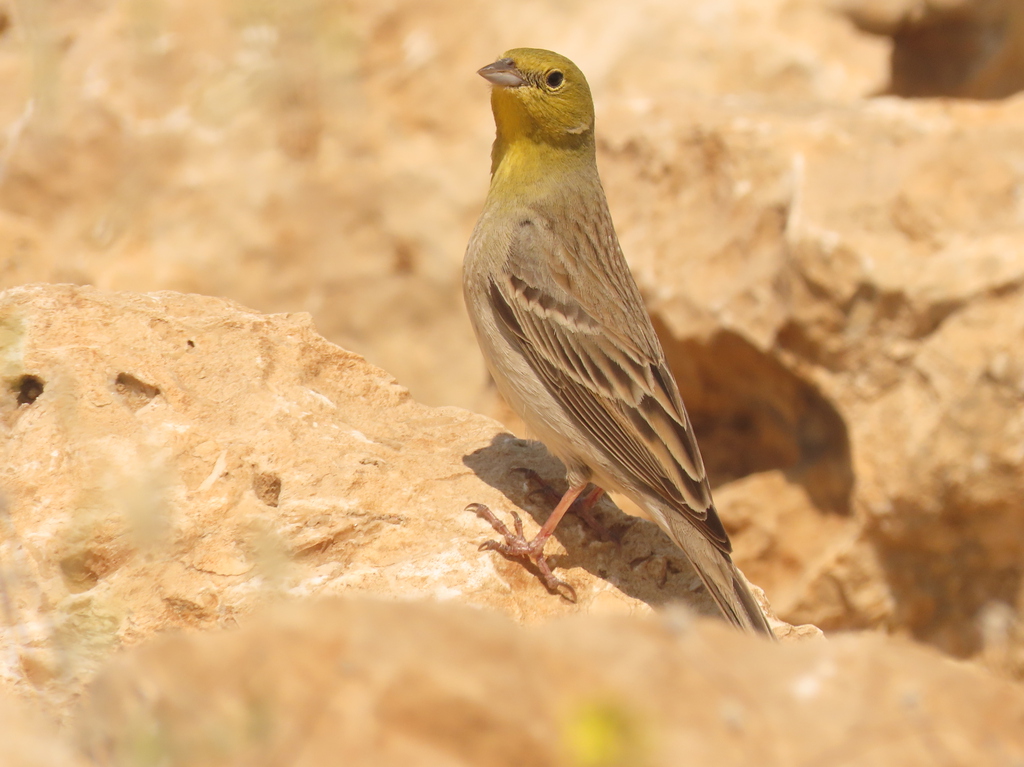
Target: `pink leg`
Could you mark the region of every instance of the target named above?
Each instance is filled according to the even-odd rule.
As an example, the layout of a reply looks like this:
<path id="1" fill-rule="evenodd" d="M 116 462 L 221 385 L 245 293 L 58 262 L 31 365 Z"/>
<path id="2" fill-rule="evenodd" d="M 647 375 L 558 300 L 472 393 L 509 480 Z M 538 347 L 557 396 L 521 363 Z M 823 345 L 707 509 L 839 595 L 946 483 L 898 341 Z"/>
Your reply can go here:
<path id="1" fill-rule="evenodd" d="M 579 497 L 569 510 L 594 530 L 600 540 L 605 541 L 610 540 L 610 535 L 607 530 L 598 520 L 592 512 L 593 508 L 604 495 L 604 489 L 594 486 L 589 492 Z M 541 476 L 531 469 L 521 468 L 514 470 L 522 474 L 527 482 L 532 488 L 527 495 L 527 500 L 533 500 L 539 496 L 543 501 L 553 504 L 557 504 L 561 497 Z"/>
<path id="2" fill-rule="evenodd" d="M 593 514 L 593 508 L 599 501 L 603 497 L 605 492 L 603 488 L 594 486 L 593 489 L 581 497 L 570 510 L 575 514 L 597 533 L 599 538 L 603 541 L 608 541 L 610 536 L 607 530 Z"/>
<path id="3" fill-rule="evenodd" d="M 585 488 L 585 484 L 569 488 L 535 537 L 529 541 L 525 538 L 521 519 L 516 512 L 512 512 L 516 532 L 514 534 L 483 504 L 470 504 L 467 508 L 488 521 L 492 526 L 504 539 L 503 541 L 488 540 L 480 546 L 480 550 L 494 550 L 510 557 L 524 557 L 535 563 L 540 572 L 542 581 L 549 590 L 561 594 L 571 601 L 576 602 L 576 592 L 569 584 L 555 577 L 543 553 L 544 545 L 566 512 Z"/>

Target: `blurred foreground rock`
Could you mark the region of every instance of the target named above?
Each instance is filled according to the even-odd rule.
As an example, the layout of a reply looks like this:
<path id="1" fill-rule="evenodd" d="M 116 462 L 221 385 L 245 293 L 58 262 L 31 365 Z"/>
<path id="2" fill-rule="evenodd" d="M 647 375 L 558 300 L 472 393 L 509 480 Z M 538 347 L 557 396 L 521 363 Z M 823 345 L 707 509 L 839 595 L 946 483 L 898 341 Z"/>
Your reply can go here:
<path id="1" fill-rule="evenodd" d="M 161 637 L 106 667 L 85 696 L 76 725 L 84 750 L 99 765 L 326 765 L 344 755 L 345 765 L 650 765 L 750 765 L 839 764 L 877 767 L 946 764 L 1008 767 L 1024 760 L 1024 688 L 902 641 L 875 636 L 844 636 L 831 640 L 777 646 L 675 610 L 656 621 L 577 617 L 523 630 L 502 617 L 452 606 L 336 601 L 291 606 L 251 621 L 239 631 Z"/>
<path id="2" fill-rule="evenodd" d="M 60 736 L 56 722 L 41 711 L 40 707 L 25 700 L 19 700 L 3 690 L 0 694 L 0 726 L 2 733 L 0 740 L 0 763 L 6 767 L 83 767 L 90 762 L 80 755 L 71 738 Z"/>

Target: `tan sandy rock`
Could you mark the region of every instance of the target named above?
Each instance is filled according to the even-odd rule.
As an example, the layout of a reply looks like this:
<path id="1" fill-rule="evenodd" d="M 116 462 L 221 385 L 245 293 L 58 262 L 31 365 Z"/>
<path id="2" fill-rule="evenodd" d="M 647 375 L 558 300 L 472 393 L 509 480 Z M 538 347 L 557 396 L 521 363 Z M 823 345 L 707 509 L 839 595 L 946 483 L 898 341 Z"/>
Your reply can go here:
<path id="1" fill-rule="evenodd" d="M 562 469 L 538 444 L 512 438 L 495 421 L 454 408 L 433 409 L 417 403 L 388 374 L 319 337 L 307 314 L 263 315 L 220 299 L 192 295 L 109 293 L 90 288 L 39 285 L 15 288 L 0 295 L 0 376 L 4 382 L 0 416 L 0 485 L 4 506 L 0 561 L 15 623 L 4 633 L 4 679 L 58 698 L 74 691 L 110 652 L 169 628 L 230 626 L 262 602 L 316 594 L 362 593 L 391 598 L 452 600 L 502 610 L 526 624 L 573 612 L 632 614 L 677 600 L 714 615 L 715 609 L 680 552 L 653 524 L 624 515 L 608 503 L 598 507 L 608 541 L 570 517 L 548 548 L 580 597 L 576 605 L 548 592 L 531 570 L 477 546 L 493 534 L 488 524 L 464 509 L 469 502 L 484 502 L 509 522 L 508 510 L 519 510 L 531 535 L 552 507 L 518 469 L 534 469 L 557 485 Z"/>
<path id="2" fill-rule="evenodd" d="M 366 355 L 393 373 L 427 404 L 475 405 L 485 373 L 461 305 L 459 264 L 486 189 L 492 127 L 485 84 L 474 72 L 508 48 L 532 44 L 570 53 L 587 71 L 597 93 L 621 92 L 641 104 L 674 92 L 709 95 L 726 92 L 850 100 L 882 84 L 885 45 L 857 31 L 818 0 L 767 0 L 619 3 L 612 0 L 524 0 L 510 7 L 481 0 L 378 3 L 293 0 L 285 4 L 140 0 L 113 4 L 5 4 L 9 25 L 0 35 L 0 288 L 31 282 L 78 282 L 115 290 L 173 290 L 226 296 L 265 311 L 310 311 L 326 338 Z M 433 363 L 437 347 L 451 352 L 444 366 Z"/>
<path id="3" fill-rule="evenodd" d="M 786 478 L 758 480 L 758 491 L 725 485 L 717 496 L 724 517 L 737 533 L 738 562 L 785 597 L 776 604 L 785 618 L 830 628 L 873 625 L 908 631 L 959 655 L 981 651 L 980 617 L 990 603 L 1021 604 L 1024 520 L 1018 500 L 1024 488 L 1024 374 L 1016 352 L 1024 335 L 1024 237 L 1018 191 L 1024 159 L 1024 99 L 997 105 L 913 103 L 881 98 L 862 108 L 818 108 L 813 112 L 747 104 L 665 103 L 638 122 L 628 103 L 609 122 L 632 122 L 632 133 L 603 139 L 606 185 L 620 231 L 687 403 L 712 479 L 719 483 L 781 470 Z M 794 538 L 786 556 L 777 546 L 792 528 Z M 820 533 L 807 531 L 816 518 Z"/>
<path id="4" fill-rule="evenodd" d="M 986 616 L 1023 606 L 1020 497 L 1021 451 L 1019 336 L 1022 102 L 967 104 L 867 99 L 885 87 L 892 36 L 948 28 L 950 35 L 997 32 L 988 79 L 1015 76 L 1015 2 L 802 0 L 525 2 L 326 3 L 13 3 L 0 1 L 0 285 L 38 281 L 91 283 L 105 289 L 190 291 L 228 296 L 264 311 L 310 311 L 323 335 L 387 368 L 420 399 L 502 415 L 484 389 L 484 371 L 461 306 L 460 257 L 485 193 L 491 121 L 477 68 L 511 45 L 541 45 L 567 52 L 588 72 L 597 101 L 601 165 L 621 239 L 646 294 L 700 436 L 723 516 L 735 536 L 739 559 L 788 620 L 838 628 L 871 626 L 909 633 L 959 655 L 990 654 Z M 217 608 L 217 598 L 188 596 L 202 572 L 244 580 L 254 546 L 269 563 L 276 548 L 204 533 L 210 549 L 158 577 L 183 621 Z M 214 508 L 224 476 L 237 476 L 241 461 L 211 432 L 186 463 L 190 492 Z M 60 579 L 85 593 L 96 575 L 131 553 L 114 548 L 64 555 Z M 144 478 L 126 496 L 147 498 L 178 480 L 163 478 L 163 453 L 119 447 L 109 445 L 153 470 L 118 469 Z M 240 504 L 289 490 L 262 464 L 231 487 Z M 145 412 L 149 380 L 125 366 L 109 400 Z M 521 462 L 558 476 L 537 449 L 509 442 L 497 447 Z M 296 551 L 334 538 L 292 529 Z M 39 681 L 55 673 L 42 657 L 25 662 Z M 123 624 L 85 612 L 79 626 Z M 108 627 L 95 632 L 96 654 L 105 652 Z M 876 34 L 855 30 L 840 9 Z"/>
<path id="5" fill-rule="evenodd" d="M 580 616 L 524 630 L 500 616 L 453 606 L 337 601 L 292 606 L 250 621 L 239 631 L 160 637 L 108 665 L 88 691 L 76 724 L 84 748 L 97 765 L 131 765 L 144 758 L 166 765 L 324 765 L 344 754 L 346 765 L 749 765 L 837 764 L 879 767 L 935 764 L 1012 765 L 1024 759 L 1024 688 L 900 640 L 868 635 L 786 645 L 776 645 L 676 611 L 657 621 Z"/>

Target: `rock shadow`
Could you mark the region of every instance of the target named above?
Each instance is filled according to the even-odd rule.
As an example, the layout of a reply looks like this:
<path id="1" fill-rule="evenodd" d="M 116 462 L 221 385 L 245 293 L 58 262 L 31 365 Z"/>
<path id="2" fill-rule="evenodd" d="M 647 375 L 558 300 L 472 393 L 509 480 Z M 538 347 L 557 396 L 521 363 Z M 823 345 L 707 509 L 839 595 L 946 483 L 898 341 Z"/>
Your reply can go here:
<path id="1" fill-rule="evenodd" d="M 670 603 L 683 603 L 702 615 L 718 616 L 717 610 L 685 555 L 665 533 L 652 522 L 624 513 L 606 496 L 594 507 L 594 515 L 609 535 L 602 541 L 599 533 L 572 514 L 567 514 L 555 531 L 554 536 L 566 550 L 566 554 L 549 557 L 556 575 L 576 587 L 582 598 L 584 591 L 573 578 L 573 568 L 581 568 L 610 583 L 627 595 L 657 607 Z M 536 472 L 559 497 L 567 488 L 562 464 L 548 453 L 540 442 L 519 439 L 509 434 L 498 434 L 489 445 L 464 457 L 463 462 L 483 481 L 505 495 L 510 503 L 508 507 L 490 509 L 512 529 L 511 511 L 525 512 L 540 526 L 555 506 L 552 500 L 539 493 L 521 469 Z M 489 534 L 481 524 L 481 541 L 499 536 Z M 533 574 L 538 573 L 532 564 L 524 564 Z M 480 556 L 496 556 L 482 552 Z"/>
<path id="2" fill-rule="evenodd" d="M 985 652 L 987 661 L 997 668 L 1005 663 L 1005 670 L 1022 669 L 1019 660 L 1013 660 L 1014 648 L 1024 637 L 1017 607 L 1024 582 L 1024 562 L 1006 551 L 994 553 L 990 529 L 1004 530 L 1008 540 L 1020 540 L 1021 524 L 1015 508 L 963 504 L 960 518 L 926 518 L 914 508 L 900 502 L 892 513 L 897 519 L 910 520 L 917 511 L 918 521 L 894 535 L 871 529 L 869 537 L 885 573 L 885 582 L 893 598 L 895 609 L 891 623 L 908 631 L 913 638 L 958 658 L 971 658 Z"/>

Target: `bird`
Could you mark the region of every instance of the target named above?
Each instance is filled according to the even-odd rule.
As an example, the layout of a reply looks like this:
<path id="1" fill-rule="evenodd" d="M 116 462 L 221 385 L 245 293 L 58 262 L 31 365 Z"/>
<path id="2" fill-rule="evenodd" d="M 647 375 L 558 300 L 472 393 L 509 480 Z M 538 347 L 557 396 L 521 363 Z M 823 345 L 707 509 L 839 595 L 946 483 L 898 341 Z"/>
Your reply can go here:
<path id="1" fill-rule="evenodd" d="M 520 518 L 514 514 L 514 534 L 482 503 L 466 507 L 486 518 L 503 539 L 480 546 L 534 562 L 547 588 L 576 599 L 570 585 L 554 576 L 542 550 L 564 513 L 577 501 L 588 508 L 606 491 L 620 492 L 636 502 L 685 553 L 725 619 L 742 630 L 774 637 L 768 620 L 731 557 L 732 545 L 718 514 L 693 429 L 665 355 L 620 246 L 596 165 L 595 116 L 592 94 L 583 72 L 569 59 L 552 51 L 515 47 L 477 72 L 489 82 L 496 135 L 491 154 L 491 180 L 483 209 L 470 238 L 463 262 L 463 288 L 468 313 L 490 375 L 502 397 L 533 433 L 565 465 L 568 488 L 533 540 L 525 539 Z"/>
<path id="2" fill-rule="evenodd" d="M 489 94 L 496 127 L 487 197 L 467 247 L 463 267 L 463 289 L 471 322 L 489 373 L 511 409 L 565 466 L 568 488 L 534 539 L 526 541 L 517 515 L 515 535 L 487 508 L 471 504 L 505 539 L 481 546 L 536 562 L 549 589 L 568 585 L 554 577 L 543 548 L 564 513 L 579 499 L 589 507 L 607 490 L 624 494 L 644 510 L 684 552 L 727 622 L 745 631 L 773 637 L 766 615 L 731 557 L 732 545 L 712 500 L 711 487 L 682 398 L 615 233 L 597 166 L 593 96 L 583 72 L 563 55 L 538 48 L 512 48 L 477 73 L 493 86 Z"/>

